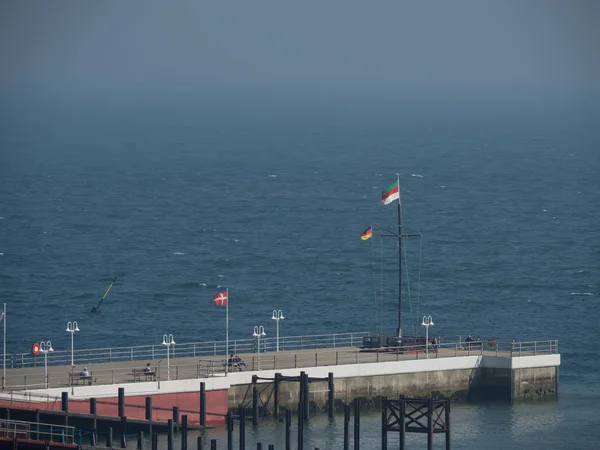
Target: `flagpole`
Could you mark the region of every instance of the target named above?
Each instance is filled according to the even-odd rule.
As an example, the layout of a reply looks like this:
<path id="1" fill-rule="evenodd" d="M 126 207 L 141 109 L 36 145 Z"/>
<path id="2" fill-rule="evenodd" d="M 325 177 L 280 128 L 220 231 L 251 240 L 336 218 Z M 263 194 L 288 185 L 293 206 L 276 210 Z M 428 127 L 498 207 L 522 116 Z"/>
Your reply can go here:
<path id="1" fill-rule="evenodd" d="M 397 205 L 398 217 L 398 261 L 399 267 L 398 290 L 399 288 L 398 297 L 399 304 L 398 311 L 398 325 L 397 332 L 398 338 L 402 338 L 402 231 L 401 216 L 400 193 L 400 184 L 399 173 L 397 173 L 398 193 L 398 201 Z"/>
<path id="2" fill-rule="evenodd" d="M 228 334 L 228 313 L 229 301 L 228 288 L 226 288 L 226 359 L 226 366 L 225 364 L 226 369 L 225 370 L 227 375 L 228 369 L 229 359 Z M 233 365 L 233 360 L 232 363 Z"/>
<path id="3" fill-rule="evenodd" d="M 3 391 L 5 389 L 6 369 L 6 319 L 7 321 L 6 314 L 6 303 L 4 303 L 3 308 L 3 318 L 2 316 L 3 322 L 3 368 L 2 387 Z"/>

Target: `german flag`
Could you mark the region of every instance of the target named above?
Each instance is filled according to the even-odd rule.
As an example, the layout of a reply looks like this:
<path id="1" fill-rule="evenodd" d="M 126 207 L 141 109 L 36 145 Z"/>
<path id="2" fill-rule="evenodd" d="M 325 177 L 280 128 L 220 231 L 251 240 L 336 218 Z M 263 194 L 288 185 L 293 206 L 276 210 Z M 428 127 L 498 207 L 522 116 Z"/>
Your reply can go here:
<path id="1" fill-rule="evenodd" d="M 361 240 L 367 240 L 371 238 L 372 238 L 372 226 L 369 226 L 360 236 Z"/>

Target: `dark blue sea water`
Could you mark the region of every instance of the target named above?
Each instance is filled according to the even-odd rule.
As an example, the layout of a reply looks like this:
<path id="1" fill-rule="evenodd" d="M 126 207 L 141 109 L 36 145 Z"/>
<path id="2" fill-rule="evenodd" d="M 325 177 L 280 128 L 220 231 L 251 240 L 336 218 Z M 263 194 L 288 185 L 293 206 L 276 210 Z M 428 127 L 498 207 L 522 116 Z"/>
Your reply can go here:
<path id="1" fill-rule="evenodd" d="M 405 333 L 422 332 L 416 325 L 423 313 L 434 316 L 436 334 L 451 339 L 460 334 L 526 339 L 558 339 L 561 353 L 560 395 L 557 401 L 509 405 L 462 405 L 453 409 L 453 448 L 596 448 L 600 433 L 600 363 L 597 357 L 600 287 L 600 137 L 593 124 L 598 115 L 593 105 L 532 100 L 405 102 L 396 99 L 306 95 L 273 98 L 256 96 L 221 102 L 215 96 L 204 102 L 109 98 L 72 102 L 15 104 L 0 124 L 0 298 L 8 307 L 7 353 L 26 353 L 33 342 L 51 339 L 55 349 L 68 349 L 71 337 L 63 331 L 68 320 L 77 320 L 82 331 L 76 337 L 76 348 L 158 344 L 165 333 L 173 333 L 178 342 L 224 339 L 224 314 L 210 299 L 226 285 L 230 290 L 230 338 L 250 338 L 254 325 L 264 325 L 268 334 L 276 332 L 270 311 L 282 308 L 281 335 L 395 330 L 397 312 L 397 259 L 394 241 L 376 230 L 371 241 L 361 242 L 359 235 L 372 221 L 393 229 L 396 223 L 396 207 L 379 205 L 380 192 L 400 173 L 405 231 L 424 235 L 406 242 L 411 299 L 405 289 Z M 312 446 L 339 448 L 340 428 L 315 419 L 307 434 Z M 365 448 L 379 445 L 378 413 L 362 418 Z M 98 315 L 89 314 L 114 276 L 119 277 Z M 257 431 L 265 443 L 275 442 L 281 429 L 272 424 Z"/>

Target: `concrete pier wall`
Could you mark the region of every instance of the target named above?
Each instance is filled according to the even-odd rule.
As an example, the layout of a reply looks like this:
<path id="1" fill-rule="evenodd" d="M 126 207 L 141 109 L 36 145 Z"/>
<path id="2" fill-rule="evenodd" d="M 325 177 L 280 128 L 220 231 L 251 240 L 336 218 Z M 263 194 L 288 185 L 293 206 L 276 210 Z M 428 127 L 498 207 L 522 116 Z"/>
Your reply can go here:
<path id="1" fill-rule="evenodd" d="M 252 379 L 254 375 L 264 378 L 256 383 L 262 402 L 273 406 L 273 380 L 276 372 L 289 377 L 298 377 L 303 370 L 309 377 L 326 379 L 329 373 L 333 373 L 335 389 L 334 398 L 338 407 L 356 398 L 361 398 L 375 405 L 379 397 L 418 396 L 432 395 L 457 401 L 474 400 L 489 400 L 516 401 L 556 396 L 558 391 L 558 369 L 560 362 L 560 354 L 510 357 L 491 355 L 478 355 L 323 366 L 290 369 L 235 372 L 224 376 L 194 379 L 42 389 L 0 394 L 0 406 L 33 409 L 57 409 L 62 391 L 69 391 L 70 411 L 89 412 L 89 398 L 97 398 L 98 414 L 115 415 L 118 387 L 125 388 L 126 415 L 133 418 L 142 418 L 144 399 L 148 396 L 153 398 L 155 420 L 170 419 L 172 406 L 179 406 L 181 410 L 190 412 L 190 424 L 199 419 L 192 412 L 199 410 L 199 382 L 205 382 L 208 418 L 209 423 L 223 422 L 226 410 L 236 408 L 241 404 L 252 405 Z M 328 401 L 328 382 L 309 383 L 311 410 L 326 410 Z M 295 409 L 299 399 L 299 382 L 279 382 L 280 406 Z"/>

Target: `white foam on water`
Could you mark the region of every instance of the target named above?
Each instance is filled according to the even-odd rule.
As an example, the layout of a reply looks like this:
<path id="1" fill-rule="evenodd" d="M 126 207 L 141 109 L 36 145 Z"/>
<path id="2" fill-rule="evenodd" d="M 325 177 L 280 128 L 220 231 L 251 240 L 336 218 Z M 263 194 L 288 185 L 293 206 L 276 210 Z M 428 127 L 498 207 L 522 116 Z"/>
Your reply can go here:
<path id="1" fill-rule="evenodd" d="M 270 174 L 270 175 L 267 176 L 271 178 L 275 178 L 278 176 L 274 174 Z"/>
<path id="2" fill-rule="evenodd" d="M 418 174 L 411 174 L 412 178 L 413 177 L 423 178 L 425 176 Z"/>
<path id="3" fill-rule="evenodd" d="M 447 186 L 443 185 L 438 186 L 441 188 L 445 188 Z"/>
<path id="4" fill-rule="evenodd" d="M 208 286 L 207 285 L 206 283 L 199 283 L 199 286 L 204 287 Z"/>
<path id="5" fill-rule="evenodd" d="M 593 293 L 585 292 L 573 292 L 569 295 L 587 296 L 594 296 L 594 294 Z"/>
<path id="6" fill-rule="evenodd" d="M 183 252 L 173 252 L 173 255 L 185 255 L 185 253 Z"/>
<path id="7" fill-rule="evenodd" d="M 549 211 L 546 209 L 541 210 L 544 212 L 545 212 Z"/>
<path id="8" fill-rule="evenodd" d="M 3 256 L 4 254 L 5 253 L 0 253 L 0 256 Z"/>
<path id="9" fill-rule="evenodd" d="M 219 278 L 223 278 L 225 276 L 220 274 L 218 276 Z"/>

